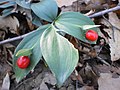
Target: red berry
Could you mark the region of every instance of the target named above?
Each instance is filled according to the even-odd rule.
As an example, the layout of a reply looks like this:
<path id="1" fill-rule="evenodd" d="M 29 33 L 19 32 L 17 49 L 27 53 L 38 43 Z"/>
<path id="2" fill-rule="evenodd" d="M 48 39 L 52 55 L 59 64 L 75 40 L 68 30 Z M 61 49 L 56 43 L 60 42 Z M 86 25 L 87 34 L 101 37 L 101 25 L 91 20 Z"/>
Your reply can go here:
<path id="1" fill-rule="evenodd" d="M 27 68 L 30 63 L 30 60 L 28 56 L 20 56 L 17 61 L 17 66 L 22 69 L 23 69 Z"/>
<path id="2" fill-rule="evenodd" d="M 98 35 L 97 32 L 96 32 L 93 30 L 89 30 L 87 31 L 85 36 L 87 37 L 85 38 L 91 41 L 96 41 L 98 39 Z"/>

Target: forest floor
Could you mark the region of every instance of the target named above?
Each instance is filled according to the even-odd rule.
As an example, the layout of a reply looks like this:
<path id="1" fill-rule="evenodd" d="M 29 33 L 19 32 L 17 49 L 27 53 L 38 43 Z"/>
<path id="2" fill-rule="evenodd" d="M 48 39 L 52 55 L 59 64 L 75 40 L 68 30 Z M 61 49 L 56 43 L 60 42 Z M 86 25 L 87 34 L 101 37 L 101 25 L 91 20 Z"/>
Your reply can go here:
<path id="1" fill-rule="evenodd" d="M 48 66 L 46 65 L 44 60 L 41 60 L 37 65 L 34 70 L 29 73 L 23 80 L 18 83 L 15 80 L 15 75 L 12 64 L 12 59 L 14 51 L 16 47 L 20 41 L 16 41 L 0 45 L 0 89 L 7 90 L 120 90 L 120 53 L 119 51 L 120 47 L 119 42 L 120 44 L 120 10 L 116 10 L 118 11 L 111 12 L 101 16 L 93 18 L 92 19 L 97 25 L 101 25 L 99 29 L 100 29 L 100 34 L 98 39 L 97 44 L 93 45 L 88 44 L 78 40 L 78 42 L 73 38 L 73 36 L 71 40 L 71 36 L 67 35 L 66 36 L 67 39 L 74 44 L 79 51 L 79 61 L 77 66 L 73 73 L 70 76 L 65 82 L 62 87 L 58 89 L 56 86 L 56 81 L 54 76 L 51 72 Z M 74 11 L 81 12 L 89 16 L 90 15 L 95 13 L 106 9 L 107 8 L 112 8 L 116 6 L 120 3 L 120 0 L 79 0 L 75 1 L 76 0 L 71 0 L 72 3 L 73 4 L 66 3 L 68 2 L 60 4 L 62 12 L 63 11 Z M 0 41 L 9 38 L 9 32 L 6 36 L 4 32 L 4 31 L 0 28 Z M 22 27 L 26 27 L 23 20 L 21 28 Z M 0 27 L 3 25 L 1 21 L 0 23 Z M 25 16 L 23 15 L 21 14 L 21 16 Z M 12 34 L 13 36 L 14 38 L 14 34 Z M 18 19 L 21 18 L 20 16 Z M 14 24 L 16 23 L 11 23 Z M 2 35 L 4 34 L 5 36 Z"/>

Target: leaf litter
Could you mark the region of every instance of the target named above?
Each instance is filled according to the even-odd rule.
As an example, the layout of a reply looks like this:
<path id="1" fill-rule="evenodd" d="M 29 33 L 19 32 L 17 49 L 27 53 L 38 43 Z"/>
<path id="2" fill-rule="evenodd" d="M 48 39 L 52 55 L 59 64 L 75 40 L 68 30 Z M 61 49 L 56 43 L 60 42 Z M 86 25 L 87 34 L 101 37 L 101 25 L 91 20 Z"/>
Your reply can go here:
<path id="1" fill-rule="evenodd" d="M 109 90 L 119 90 L 119 83 L 120 77 L 119 79 L 120 71 L 120 63 L 119 61 L 120 55 L 119 51 L 120 45 L 119 46 L 120 41 L 118 37 L 120 36 L 120 30 L 119 32 L 120 26 L 119 11 L 117 12 L 107 14 L 108 16 L 96 18 L 93 19 L 97 25 L 98 25 L 102 23 L 101 27 L 103 27 L 101 30 L 104 30 L 104 33 L 101 31 L 101 34 L 96 45 L 91 45 L 78 40 L 73 37 L 69 36 L 67 37 L 71 43 L 75 45 L 75 47 L 79 50 L 80 56 L 79 62 L 77 67 L 76 68 L 76 69 L 68 79 L 60 90 L 108 90 L 108 88 L 110 88 Z M 1 57 L 3 57 L 0 61 L 0 84 L 6 79 L 5 75 L 7 74 L 7 70 L 9 70 L 10 75 L 10 79 L 11 85 L 10 90 L 38 90 L 42 90 L 39 88 L 45 86 L 47 90 L 48 88 L 51 90 L 56 90 L 56 86 L 50 80 L 54 81 L 54 76 L 52 76 L 50 71 L 49 71 L 48 67 L 44 66 L 44 62 L 40 62 L 36 67 L 34 71 L 34 73 L 30 73 L 24 80 L 17 84 L 15 80 L 14 74 L 11 69 L 12 66 L 8 65 L 11 63 L 11 54 L 9 53 L 13 53 L 13 47 L 11 48 L 6 47 L 7 45 L 4 47 L 8 50 L 3 51 L 1 46 L 0 58 Z M 63 1 L 58 0 L 56 1 L 60 4 L 59 5 L 63 11 L 77 11 L 85 13 L 88 13 L 87 15 L 93 14 L 94 13 L 100 11 L 109 6 L 111 7 L 115 6 L 118 1 L 116 0 L 72 0 L 68 2 L 67 0 Z M 20 26 L 21 23 L 18 18 L 11 18 L 10 22 L 14 22 L 13 25 L 7 25 L 11 28 L 13 26 L 15 26 L 11 29 L 15 29 L 14 30 L 10 32 L 13 33 L 17 35 L 21 35 L 16 32 L 16 26 Z M 0 30 L 1 34 L 7 34 L 1 31 Z M 90 14 L 87 12 L 93 10 Z M 9 80 L 8 83 L 7 88 L 9 88 Z M 1 40 L 5 39 L 4 35 Z M 114 26 L 113 30 L 112 31 L 112 26 Z M 7 60 L 3 56 L 7 57 Z M 113 77 L 117 77 L 118 78 L 113 78 Z M 21 33 L 24 34 L 24 33 L 25 32 Z M 46 75 L 47 72 L 47 77 Z M 7 79 L 8 81 L 8 76 Z"/>
<path id="2" fill-rule="evenodd" d="M 107 28 L 104 29 L 108 34 L 111 38 L 108 39 L 109 42 L 107 43 L 109 44 L 111 53 L 110 52 L 111 58 L 112 59 L 110 60 L 115 61 L 120 59 L 120 54 L 118 50 L 120 49 L 120 44 L 119 46 L 120 42 L 120 38 L 119 40 L 120 34 L 120 21 L 116 14 L 117 13 L 110 12 L 112 13 L 107 14 L 109 15 L 109 20 L 108 21 L 104 21 L 104 25 L 108 26 L 110 28 L 106 29 Z M 106 22 L 110 22 L 111 24 L 111 25 L 108 23 Z"/>
<path id="3" fill-rule="evenodd" d="M 3 81 L 3 82 L 1 90 L 9 90 L 10 86 L 10 78 L 8 73 L 7 73 Z"/>

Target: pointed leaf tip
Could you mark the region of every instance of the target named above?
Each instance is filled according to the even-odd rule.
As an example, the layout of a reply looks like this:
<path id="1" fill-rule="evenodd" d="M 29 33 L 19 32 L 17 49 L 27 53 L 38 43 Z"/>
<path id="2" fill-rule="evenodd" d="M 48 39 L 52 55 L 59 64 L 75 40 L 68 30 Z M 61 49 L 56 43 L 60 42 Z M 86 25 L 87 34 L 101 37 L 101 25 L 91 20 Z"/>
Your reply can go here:
<path id="1" fill-rule="evenodd" d="M 17 56 L 28 56 L 32 54 L 32 50 L 31 52 L 32 49 L 22 49 L 18 51 L 16 55 Z"/>
<path id="2" fill-rule="evenodd" d="M 60 87 L 70 75 L 73 71 L 77 65 L 78 61 L 79 58 L 77 49 L 75 49 L 73 45 L 65 38 L 57 33 L 55 29 L 55 27 L 51 27 L 49 28 L 45 31 L 44 32 L 41 37 L 40 44 L 42 54 L 45 60 L 52 72 L 55 76 L 57 81 L 57 85 Z"/>
<path id="3" fill-rule="evenodd" d="M 46 0 L 41 0 L 41 1 L 37 3 L 33 3 L 31 4 L 31 8 L 36 15 L 40 18 L 47 21 L 51 22 L 55 20 L 57 16 L 58 11 L 58 7 L 56 1 L 54 0 L 48 0 L 50 1 Z"/>

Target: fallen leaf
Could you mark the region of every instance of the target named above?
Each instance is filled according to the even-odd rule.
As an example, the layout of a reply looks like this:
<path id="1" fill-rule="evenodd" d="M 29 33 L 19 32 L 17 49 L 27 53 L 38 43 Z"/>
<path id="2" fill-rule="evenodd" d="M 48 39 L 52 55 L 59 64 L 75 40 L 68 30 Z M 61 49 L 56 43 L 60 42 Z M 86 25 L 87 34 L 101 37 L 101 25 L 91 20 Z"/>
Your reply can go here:
<path id="1" fill-rule="evenodd" d="M 95 90 L 93 86 L 84 86 L 81 88 L 77 88 L 77 90 Z"/>
<path id="2" fill-rule="evenodd" d="M 97 90 L 120 90 L 120 77 L 118 78 L 112 78 L 112 74 L 108 73 L 101 73 L 101 75 L 99 79 L 98 78 L 99 89 Z"/>
<path id="3" fill-rule="evenodd" d="M 116 27 L 117 28 L 113 28 L 113 31 L 110 24 L 109 25 L 107 21 L 104 21 L 104 24 L 109 27 L 108 29 L 104 29 L 108 34 L 111 38 L 111 40 L 109 37 L 108 42 L 109 40 L 108 45 L 109 43 L 111 54 L 110 52 L 111 58 L 112 61 L 116 61 L 116 60 L 120 59 L 120 53 L 118 53 L 118 51 L 120 48 L 120 37 L 119 39 L 120 35 L 120 21 L 117 16 L 116 13 L 111 12 L 110 14 L 109 12 L 109 21 L 112 25 Z M 114 30 L 114 34 L 113 32 Z"/>
<path id="4" fill-rule="evenodd" d="M 46 73 L 44 78 L 43 78 L 41 85 L 40 85 L 40 90 L 49 90 L 49 88 L 51 88 L 52 86 L 56 84 L 56 80 L 55 77 L 51 73 Z M 50 84 L 51 85 L 51 87 L 49 87 L 49 85 L 47 86 L 47 84 Z M 50 90 L 51 90 L 51 89 Z"/>
<path id="5" fill-rule="evenodd" d="M 89 5 L 88 4 L 92 1 L 90 0 L 84 0 L 85 4 Z"/>
<path id="6" fill-rule="evenodd" d="M 1 90 L 9 90 L 10 86 L 10 81 L 9 74 L 7 73 L 3 81 L 3 82 Z"/>
<path id="7" fill-rule="evenodd" d="M 92 4 L 93 3 L 97 5 L 103 4 L 107 2 L 107 0 L 90 0 Z"/>
<path id="8" fill-rule="evenodd" d="M 16 33 L 17 31 L 17 27 L 19 27 L 19 22 L 17 18 L 16 17 L 12 17 L 10 16 L 3 18 L 1 15 L 0 18 L 0 28 L 3 29 L 6 27 L 9 27 L 12 33 Z"/>
<path id="9" fill-rule="evenodd" d="M 73 2 L 78 0 L 56 0 L 57 3 L 59 7 L 72 5 Z"/>
<path id="10" fill-rule="evenodd" d="M 95 10 L 91 10 L 84 15 L 88 16 L 92 14 L 95 13 Z"/>

